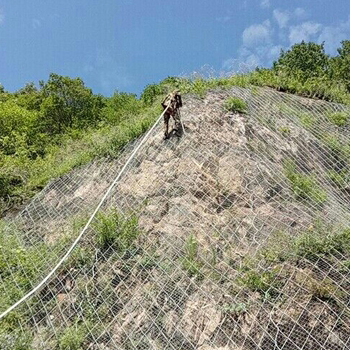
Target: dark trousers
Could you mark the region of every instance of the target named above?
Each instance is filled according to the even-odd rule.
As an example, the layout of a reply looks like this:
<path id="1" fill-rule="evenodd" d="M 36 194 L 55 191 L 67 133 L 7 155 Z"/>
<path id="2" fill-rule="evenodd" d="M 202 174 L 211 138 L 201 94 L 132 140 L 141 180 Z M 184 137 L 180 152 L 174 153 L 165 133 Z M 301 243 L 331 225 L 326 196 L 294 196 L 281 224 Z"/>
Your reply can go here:
<path id="1" fill-rule="evenodd" d="M 171 112 L 167 111 L 164 115 L 164 136 L 166 136 L 166 138 L 169 134 L 169 125 L 170 117 L 172 116 L 174 120 L 174 125 L 175 123 L 174 129 L 175 131 L 179 131 L 181 127 L 180 117 L 179 114 L 178 110 L 173 111 L 175 112 Z"/>

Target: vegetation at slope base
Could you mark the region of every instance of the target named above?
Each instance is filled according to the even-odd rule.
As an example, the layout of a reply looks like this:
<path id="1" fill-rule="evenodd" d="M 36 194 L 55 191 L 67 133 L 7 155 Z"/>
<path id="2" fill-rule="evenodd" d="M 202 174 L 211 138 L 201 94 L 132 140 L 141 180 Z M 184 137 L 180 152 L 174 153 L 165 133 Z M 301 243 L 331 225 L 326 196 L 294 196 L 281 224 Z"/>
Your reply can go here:
<path id="1" fill-rule="evenodd" d="M 323 44 L 307 43 L 303 42 L 295 45 L 289 50 L 282 53 L 271 69 L 257 68 L 253 73 L 239 74 L 230 77 L 209 79 L 167 78 L 158 84 L 147 85 L 140 98 L 135 95 L 116 91 L 111 98 L 93 94 L 92 90 L 86 87 L 80 78 L 72 78 L 51 74 L 47 82 L 40 81 L 38 88 L 34 83 L 30 83 L 15 93 L 6 92 L 0 85 L 0 216 L 10 209 L 23 203 L 46 185 L 50 179 L 58 177 L 96 157 L 107 156 L 115 157 L 126 144 L 143 133 L 155 120 L 162 110 L 158 103 L 168 91 L 177 88 L 183 93 L 194 93 L 202 98 L 209 89 L 230 87 L 236 85 L 245 87 L 250 86 L 265 86 L 306 96 L 344 103 L 350 103 L 350 40 L 343 41 L 336 57 L 330 57 L 325 54 Z M 333 119 L 336 124 L 344 125 L 349 118 L 345 115 L 335 115 Z"/>

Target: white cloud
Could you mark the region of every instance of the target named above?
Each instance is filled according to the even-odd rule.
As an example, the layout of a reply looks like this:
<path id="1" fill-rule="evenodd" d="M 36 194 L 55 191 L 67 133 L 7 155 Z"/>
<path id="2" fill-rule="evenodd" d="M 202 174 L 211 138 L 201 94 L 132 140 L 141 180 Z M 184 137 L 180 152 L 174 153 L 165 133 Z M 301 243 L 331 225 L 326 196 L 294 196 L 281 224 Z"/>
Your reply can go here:
<path id="1" fill-rule="evenodd" d="M 303 40 L 307 42 L 315 39 L 316 34 L 321 33 L 319 32 L 323 29 L 322 28 L 321 24 L 313 22 L 308 21 L 301 24 L 300 25 L 292 26 L 289 29 L 289 41 L 291 45 L 296 43 L 300 43 Z"/>
<path id="2" fill-rule="evenodd" d="M 270 0 L 262 0 L 260 4 L 261 7 L 264 8 L 269 8 L 270 6 Z"/>
<path id="3" fill-rule="evenodd" d="M 241 72 L 245 72 L 253 69 L 257 66 L 268 67 L 278 58 L 282 49 L 289 49 L 291 45 L 299 43 L 303 40 L 307 42 L 311 41 L 319 43 L 325 41 L 325 51 L 329 54 L 333 55 L 337 54 L 336 49 L 341 46 L 341 41 L 350 38 L 350 15 L 346 21 L 339 21 L 335 24 L 330 26 L 304 19 L 309 16 L 304 9 L 300 7 L 289 11 L 273 10 L 273 16 L 275 21 L 271 22 L 268 20 L 262 23 L 249 26 L 243 31 L 242 38 L 242 44 L 234 58 L 228 58 L 222 63 L 222 68 L 226 74 Z"/>
<path id="4" fill-rule="evenodd" d="M 278 25 L 280 28 L 284 28 L 286 27 L 288 22 L 290 19 L 290 14 L 287 12 L 281 11 L 277 9 L 276 8 L 273 12 L 273 15 L 278 24 Z"/>
<path id="5" fill-rule="evenodd" d="M 325 26 L 322 30 L 317 40 L 320 43 L 324 41 L 325 43 L 325 48 L 326 52 L 332 54 L 336 54 L 336 49 L 341 46 L 340 42 L 349 38 L 350 36 L 350 15 L 347 21 L 340 22 L 338 25 L 332 26 Z"/>
<path id="6" fill-rule="evenodd" d="M 269 19 L 261 24 L 258 24 L 252 25 L 246 28 L 243 32 L 242 37 L 243 41 L 243 45 L 247 47 L 251 47 L 256 45 L 260 45 L 265 43 L 269 43 L 271 40 L 272 30 Z"/>
<path id="7" fill-rule="evenodd" d="M 302 19 L 306 17 L 306 11 L 302 8 L 299 7 L 295 9 L 294 12 L 295 17 L 299 19 Z"/>
<path id="8" fill-rule="evenodd" d="M 279 55 L 282 46 L 273 44 L 273 29 L 269 20 L 267 20 L 262 23 L 251 25 L 244 30 L 242 36 L 242 45 L 239 49 L 236 58 L 230 58 L 225 60 L 222 65 L 222 69 L 227 73 L 234 73 L 241 72 L 239 73 L 250 71 L 258 66 L 265 66 L 271 64 Z"/>
<path id="9" fill-rule="evenodd" d="M 1 25 L 4 21 L 5 16 L 4 15 L 3 11 L 0 7 L 0 23 Z"/>

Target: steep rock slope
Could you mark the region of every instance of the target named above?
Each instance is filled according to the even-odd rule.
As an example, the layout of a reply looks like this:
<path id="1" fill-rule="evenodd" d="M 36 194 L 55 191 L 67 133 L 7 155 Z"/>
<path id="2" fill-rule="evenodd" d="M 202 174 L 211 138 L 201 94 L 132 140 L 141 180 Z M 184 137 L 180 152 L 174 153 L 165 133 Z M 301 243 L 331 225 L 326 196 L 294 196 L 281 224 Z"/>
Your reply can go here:
<path id="1" fill-rule="evenodd" d="M 350 188 L 348 183 L 349 125 L 336 121 L 348 112 L 344 106 L 302 98 L 265 89 L 234 88 L 228 91 L 210 91 L 204 99 L 186 95 L 181 113 L 185 127 L 184 136 L 163 141 L 159 125 L 142 147 L 106 200 L 101 211 L 68 261 L 42 290 L 17 309 L 19 317 L 12 323 L 4 319 L 7 347 L 16 342 L 26 342 L 34 349 L 70 348 L 112 349 L 350 349 L 349 288 L 350 234 L 348 229 L 350 217 Z M 138 142 L 127 149 L 117 162 L 108 160 L 94 163 L 50 184 L 14 222 L 19 239 L 32 247 L 43 243 L 50 247 L 51 253 L 32 279 L 33 286 L 44 276 L 76 237 L 80 226 L 73 233 L 69 231 L 68 218 L 90 214 L 104 192 Z M 225 111 L 222 104 L 230 96 L 237 96 L 247 102 L 248 110 L 246 114 Z M 21 333 L 12 324 L 21 325 Z M 56 246 L 64 236 L 64 244 Z"/>

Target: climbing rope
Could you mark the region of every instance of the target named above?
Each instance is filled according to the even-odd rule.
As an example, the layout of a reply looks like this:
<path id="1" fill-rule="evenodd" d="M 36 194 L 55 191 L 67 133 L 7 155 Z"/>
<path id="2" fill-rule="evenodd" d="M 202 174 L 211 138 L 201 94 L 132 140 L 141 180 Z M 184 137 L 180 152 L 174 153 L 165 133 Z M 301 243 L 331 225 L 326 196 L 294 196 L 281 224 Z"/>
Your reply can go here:
<path id="1" fill-rule="evenodd" d="M 79 242 L 95 217 L 97 213 L 100 209 L 102 205 L 111 191 L 119 180 L 127 167 L 133 159 L 141 147 L 149 137 L 154 129 L 165 113 L 169 107 L 168 105 L 164 110 L 153 125 L 148 131 L 143 138 L 139 144 L 132 153 L 110 186 L 107 190 L 99 203 L 92 214 L 84 227 L 78 236 L 70 247 L 66 253 L 56 265 L 39 284 L 20 299 L 0 315 L 0 320 L 25 301 L 42 287 L 51 277 L 66 260 Z"/>

